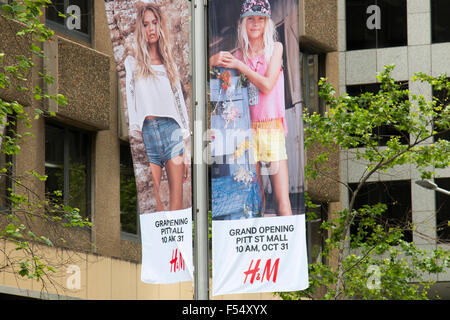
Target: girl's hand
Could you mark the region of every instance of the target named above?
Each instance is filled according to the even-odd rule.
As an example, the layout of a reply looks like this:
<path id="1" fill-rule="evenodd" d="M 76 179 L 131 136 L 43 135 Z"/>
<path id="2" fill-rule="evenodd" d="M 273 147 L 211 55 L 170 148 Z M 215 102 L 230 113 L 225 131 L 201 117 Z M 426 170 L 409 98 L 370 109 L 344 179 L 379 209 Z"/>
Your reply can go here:
<path id="1" fill-rule="evenodd" d="M 252 69 L 244 63 L 241 64 L 241 68 L 239 71 L 247 76 L 248 80 L 254 84 L 259 90 L 265 94 L 267 94 L 272 90 L 276 83 L 280 74 L 282 62 L 283 47 L 280 42 L 276 42 L 274 48 L 273 52 L 268 65 L 265 75 L 262 75 Z"/>
<path id="2" fill-rule="evenodd" d="M 223 67 L 230 69 L 235 69 L 239 71 L 241 71 L 242 62 L 230 53 L 229 52 L 225 52 L 227 53 L 223 55 L 222 61 Z"/>
<path id="3" fill-rule="evenodd" d="M 209 64 L 210 64 L 210 68 L 217 66 L 218 67 L 226 67 L 226 63 L 229 63 L 230 59 L 230 57 L 233 58 L 233 55 L 229 52 L 225 51 L 221 51 L 210 57 Z"/>

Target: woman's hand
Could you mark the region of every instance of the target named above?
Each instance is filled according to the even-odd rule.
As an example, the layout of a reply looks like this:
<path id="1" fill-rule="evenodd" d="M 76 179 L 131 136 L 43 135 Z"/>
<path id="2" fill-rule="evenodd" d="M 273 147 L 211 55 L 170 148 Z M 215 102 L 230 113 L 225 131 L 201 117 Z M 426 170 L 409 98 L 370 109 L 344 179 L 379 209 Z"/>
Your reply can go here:
<path id="1" fill-rule="evenodd" d="M 184 168 L 184 170 L 183 183 L 187 182 L 190 177 L 190 165 L 185 163 Z"/>
<path id="2" fill-rule="evenodd" d="M 190 173 L 190 162 L 187 155 L 187 152 L 185 152 L 183 156 L 184 171 L 183 172 L 183 182 L 184 184 L 187 180 L 188 181 Z"/>

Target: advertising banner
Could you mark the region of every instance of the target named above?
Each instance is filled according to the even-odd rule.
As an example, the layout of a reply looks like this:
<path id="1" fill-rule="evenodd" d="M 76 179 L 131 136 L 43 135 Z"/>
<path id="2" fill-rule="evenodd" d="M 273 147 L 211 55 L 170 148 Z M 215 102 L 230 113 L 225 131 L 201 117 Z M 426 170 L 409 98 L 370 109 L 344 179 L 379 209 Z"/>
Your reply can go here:
<path id="1" fill-rule="evenodd" d="M 193 280 L 192 228 L 192 197 L 190 171 L 190 101 L 191 97 L 190 76 L 189 37 L 190 23 L 188 1 L 182 0 L 166 1 L 162 0 L 146 1 L 122 0 L 113 1 L 105 0 L 106 13 L 116 62 L 123 107 L 118 113 L 123 122 L 130 145 L 136 182 L 142 243 L 142 264 L 141 281 L 148 283 L 170 283 Z"/>
<path id="2" fill-rule="evenodd" d="M 210 116 L 211 164 L 213 295 L 239 293 L 305 290 L 308 286 L 303 167 L 303 131 L 302 118 L 298 12 L 298 0 L 209 0 L 209 63 L 210 73 L 209 112 Z"/>

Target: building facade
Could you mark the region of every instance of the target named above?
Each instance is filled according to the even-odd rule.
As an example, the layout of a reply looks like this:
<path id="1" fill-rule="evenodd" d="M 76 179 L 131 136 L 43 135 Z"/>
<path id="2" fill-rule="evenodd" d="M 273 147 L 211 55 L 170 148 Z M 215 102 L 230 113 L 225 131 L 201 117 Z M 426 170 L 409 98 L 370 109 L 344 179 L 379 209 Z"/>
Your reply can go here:
<path id="1" fill-rule="evenodd" d="M 448 52 L 450 45 L 450 26 L 446 17 L 450 12 L 450 2 L 437 0 L 426 1 L 420 0 L 368 1 L 338 0 L 338 18 L 339 92 L 354 95 L 366 91 L 375 92 L 378 88 L 376 73 L 384 70 L 384 66 L 394 64 L 395 68 L 392 74 L 394 79 L 410 90 L 411 95 L 423 95 L 428 101 L 434 97 L 439 98 L 439 93 L 433 91 L 430 85 L 411 81 L 415 73 L 421 72 L 434 76 L 446 73 L 450 75 L 450 59 Z M 415 242 L 419 248 L 431 250 L 441 246 L 448 251 L 450 236 L 449 229 L 447 224 L 450 216 L 450 198 L 444 194 L 424 189 L 414 182 L 421 180 L 419 171 L 411 165 L 404 165 L 388 172 L 372 176 L 367 187 L 361 196 L 361 201 L 367 203 L 382 200 L 389 204 L 386 214 L 391 218 L 407 222 L 412 222 L 417 228 L 405 237 Z M 340 159 L 342 180 L 351 185 L 358 182 L 364 172 L 364 163 L 356 159 L 353 151 L 341 151 Z M 438 284 L 434 287 L 442 298 L 450 298 L 449 287 L 450 274 L 448 272 L 433 278 Z M 450 168 L 436 170 L 438 177 L 434 182 L 447 191 L 450 186 Z M 344 187 L 341 193 L 341 201 L 344 206 L 348 203 L 349 195 Z M 398 134 L 383 126 L 378 133 L 384 135 Z M 448 133 L 440 138 L 450 139 Z"/>
<path id="2" fill-rule="evenodd" d="M 79 207 L 83 216 L 90 218 L 93 223 L 92 228 L 72 230 L 64 233 L 65 243 L 52 248 L 36 246 L 45 258 L 57 267 L 54 284 L 42 298 L 57 299 L 192 299 L 194 290 L 191 282 L 169 285 L 150 285 L 140 282 L 140 240 L 132 164 L 125 122 L 120 111 L 122 102 L 107 17 L 103 0 L 64 0 L 45 13 L 46 25 L 56 31 L 54 41 L 46 43 L 44 47 L 48 59 L 38 62 L 39 68 L 46 68 L 56 81 L 46 89 L 51 93 L 62 93 L 68 100 L 68 105 L 61 108 L 52 103 L 47 107 L 57 115 L 33 121 L 32 131 L 34 137 L 26 139 L 22 147 L 23 152 L 14 159 L 15 173 L 22 173 L 33 169 L 48 176 L 47 181 L 36 184 L 34 191 L 40 195 L 59 189 L 63 191 L 64 201 Z M 372 90 L 377 84 L 375 76 L 386 64 L 395 64 L 394 79 L 405 82 L 413 93 L 423 94 L 430 99 L 433 95 L 431 88 L 408 81 L 416 71 L 436 75 L 446 72 L 450 74 L 450 57 L 447 53 L 450 48 L 450 27 L 438 13 L 450 12 L 447 1 L 423 0 L 362 1 L 344 0 L 299 0 L 299 23 L 297 27 L 300 41 L 303 103 L 312 112 L 324 113 L 327 107 L 319 100 L 317 83 L 320 77 L 327 77 L 339 93 Z M 401 208 L 418 227 L 410 237 L 424 248 L 433 248 L 450 239 L 450 232 L 436 228 L 450 217 L 449 202 L 443 197 L 414 184 L 421 176 L 412 166 L 405 166 L 394 171 L 372 177 L 371 189 L 365 192 L 375 198 L 388 192 L 405 205 Z M 321 219 L 327 219 L 330 213 L 345 207 L 348 202 L 348 193 L 337 182 L 325 178 L 306 183 L 306 190 L 314 202 L 320 205 L 318 211 L 320 219 L 309 222 L 307 228 L 309 262 L 320 259 L 319 253 L 324 239 L 319 227 Z M 327 163 L 331 175 L 351 184 L 357 182 L 364 164 L 354 159 L 351 150 L 331 154 Z M 41 297 L 42 284 L 31 280 L 24 280 L 13 274 L 11 268 L 0 269 L 0 294 Z M 24 40 L 17 41 L 15 36 L 18 26 L 0 19 L 0 52 L 19 53 L 30 45 Z M 65 18 L 59 17 L 56 10 L 63 12 L 74 4 L 81 8 L 81 19 L 79 28 L 68 30 Z M 0 89 L 2 99 L 10 101 L 17 100 L 31 108 L 39 106 L 33 99 Z M 378 30 L 375 35 L 366 31 L 367 21 L 376 11 L 366 12 L 370 5 L 377 5 L 381 11 L 380 29 L 376 29 L 378 21 L 373 17 L 368 31 Z M 248 294 L 216 297 L 216 299 L 273 299 L 272 294 Z M 437 278 L 441 297 L 449 293 L 450 274 Z M 444 189 L 450 189 L 450 170 L 439 171 L 440 178 L 435 181 Z M 12 243 L 1 240 L 0 247 L 12 257 L 17 256 Z M 321 149 L 306 150 L 305 159 L 312 159 Z M 39 76 L 35 73 L 30 80 L 39 84 Z M 0 257 L 0 265 L 8 265 L 6 258 Z M 287 112 L 287 118 L 301 116 Z"/>

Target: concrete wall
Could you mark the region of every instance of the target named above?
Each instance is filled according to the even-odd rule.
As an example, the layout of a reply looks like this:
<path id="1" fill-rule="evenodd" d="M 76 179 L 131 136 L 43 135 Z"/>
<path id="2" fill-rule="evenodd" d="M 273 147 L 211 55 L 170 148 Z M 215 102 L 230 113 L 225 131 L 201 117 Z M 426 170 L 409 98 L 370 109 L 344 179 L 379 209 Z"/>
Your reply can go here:
<path id="1" fill-rule="evenodd" d="M 393 76 L 396 81 L 408 80 L 411 94 L 423 95 L 429 101 L 432 97 L 432 89 L 428 84 L 414 83 L 410 80 L 416 72 L 422 72 L 434 76 L 450 72 L 450 58 L 448 54 L 450 43 L 431 44 L 431 14 L 430 1 L 414 0 L 407 0 L 407 29 L 408 45 L 401 47 L 346 51 L 345 21 L 345 0 L 338 0 L 338 18 L 339 40 L 338 44 L 339 54 L 339 88 L 341 93 L 346 91 L 346 85 L 376 83 L 376 73 L 382 71 L 385 65 L 395 64 Z M 436 240 L 435 197 L 434 192 L 426 190 L 415 184 L 415 180 L 420 180 L 420 172 L 414 167 L 408 164 L 396 168 L 385 173 L 373 175 L 368 181 L 409 180 L 411 185 L 412 211 L 412 221 L 416 226 L 413 235 L 413 241 L 423 249 L 436 249 Z M 354 152 L 350 150 L 341 152 L 341 174 L 345 182 L 358 182 L 366 167 L 364 162 L 356 159 Z M 342 189 L 341 200 L 345 207 L 348 202 L 348 190 Z M 440 177 L 450 177 L 450 168 L 436 171 Z M 448 281 L 450 277 L 448 272 L 439 276 L 439 281 Z"/>
<path id="2" fill-rule="evenodd" d="M 338 45 L 338 37 L 339 33 L 337 19 L 338 14 L 337 1 L 317 0 L 299 0 L 300 36 L 300 45 L 301 49 L 308 48 L 309 51 L 326 53 L 325 60 L 325 68 L 326 72 L 325 76 L 334 87 L 339 91 L 339 55 L 337 51 Z M 311 161 L 321 153 L 327 152 L 328 156 L 328 161 L 318 169 L 323 172 L 322 176 L 315 180 L 308 180 L 306 183 L 306 190 L 311 198 L 316 201 L 327 202 L 340 202 L 340 185 L 337 181 L 340 175 L 340 168 L 339 153 L 318 145 L 305 151 L 306 161 L 307 163 Z"/>
<path id="3" fill-rule="evenodd" d="M 338 34 L 337 29 L 337 0 L 299 0 L 300 36 L 300 42 L 319 51 L 332 52 L 337 50 L 337 38 Z"/>
<path id="4" fill-rule="evenodd" d="M 103 1 L 94 1 L 95 27 L 91 43 L 87 43 L 56 33 L 54 40 L 46 44 L 45 51 L 51 56 L 45 61 L 36 61 L 37 70 L 45 66 L 55 80 L 54 85 L 47 87 L 51 94 L 61 93 L 68 98 L 68 105 L 63 107 L 50 104 L 50 110 L 56 112 L 56 120 L 62 123 L 91 131 L 94 140 L 91 160 L 92 164 L 92 219 L 94 223 L 92 230 L 59 230 L 37 222 L 31 224 L 37 233 L 53 235 L 52 240 L 60 249 L 47 249 L 56 260 L 59 254 L 81 257 L 79 261 L 83 276 L 83 285 L 80 292 L 65 292 L 61 295 L 85 298 L 170 298 L 172 290 L 174 299 L 180 298 L 191 299 L 193 294 L 185 294 L 181 284 L 162 289 L 158 286 L 146 286 L 139 281 L 140 243 L 121 240 L 120 229 L 120 196 L 119 145 L 117 119 L 117 79 Z M 20 124 L 17 132 L 22 133 L 27 131 L 33 133 L 35 137 L 28 137 L 21 145 L 22 153 L 15 158 L 15 171 L 18 176 L 32 169 L 43 175 L 45 171 L 45 121 L 43 117 L 33 121 L 31 130 Z M 0 19 L 0 42 L 7 54 L 25 54 L 30 44 L 29 39 L 21 40 L 14 35 L 20 27 L 16 24 Z M 9 287 L 24 288 L 37 291 L 41 290 L 41 284 L 19 280 L 7 270 L 0 272 L 0 284 Z M 33 101 L 29 95 L 19 94 L 13 91 L 0 90 L 2 98 L 10 100 L 17 100 L 27 107 L 27 111 L 31 113 L 35 107 L 46 108 L 47 106 Z M 39 198 L 44 197 L 45 183 L 32 181 L 31 188 Z M 28 85 L 35 84 L 44 87 L 36 72 L 30 75 Z M 17 253 L 4 240 L 0 245 L 9 252 Z M 57 277 L 67 277 L 62 263 Z M 66 242 L 57 241 L 62 236 Z M 6 255 L 2 255 L 0 259 L 6 259 Z M 56 263 L 55 259 L 50 259 L 51 263 Z"/>

